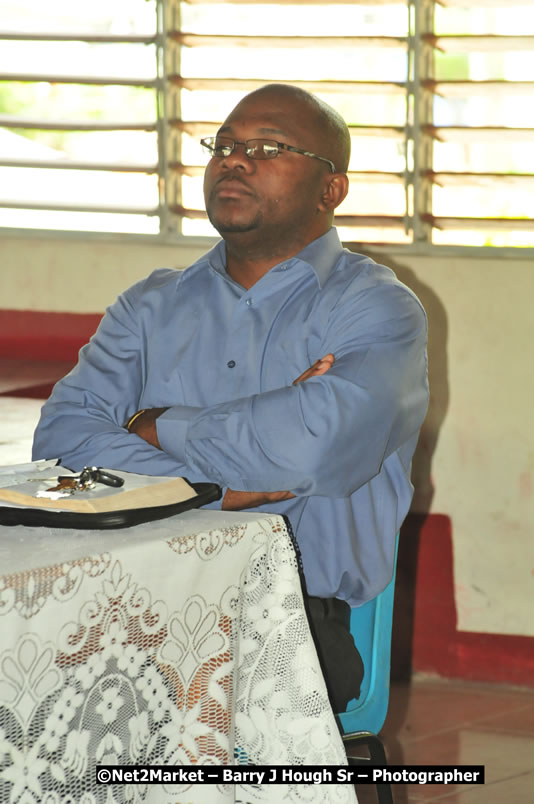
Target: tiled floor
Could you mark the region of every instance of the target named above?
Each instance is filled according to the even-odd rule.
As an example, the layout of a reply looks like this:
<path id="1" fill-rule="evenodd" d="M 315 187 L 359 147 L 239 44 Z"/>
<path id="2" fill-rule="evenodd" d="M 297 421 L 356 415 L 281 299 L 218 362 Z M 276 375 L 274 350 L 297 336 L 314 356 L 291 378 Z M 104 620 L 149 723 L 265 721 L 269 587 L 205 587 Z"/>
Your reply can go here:
<path id="1" fill-rule="evenodd" d="M 411 685 L 395 683 L 391 687 L 390 707 L 383 734 L 390 764 L 445 765 L 485 765 L 486 781 L 485 786 L 395 785 L 393 791 L 396 804 L 415 804 L 419 802 L 442 802 L 449 804 L 534 804 L 534 691 L 471 683 L 450 682 L 416 678 Z M 0 465 L 30 461 L 32 436 L 43 400 L 0 396 Z M 370 804 L 377 800 L 374 787 L 362 786 L 358 790 L 359 804 Z M 46 373 L 35 378 L 40 383 L 53 378 Z M 15 378 L 15 385 L 21 388 L 20 375 Z"/>
<path id="2" fill-rule="evenodd" d="M 522 690 L 495 685 L 417 678 L 410 684 L 392 684 L 390 706 L 383 733 L 389 764 L 397 765 L 485 765 L 485 785 L 393 785 L 394 804 L 413 804 L 421 802 L 458 804 L 534 804 L 534 690 Z M 375 787 L 362 786 L 358 790 L 359 804 L 369 804 L 376 801 Z"/>

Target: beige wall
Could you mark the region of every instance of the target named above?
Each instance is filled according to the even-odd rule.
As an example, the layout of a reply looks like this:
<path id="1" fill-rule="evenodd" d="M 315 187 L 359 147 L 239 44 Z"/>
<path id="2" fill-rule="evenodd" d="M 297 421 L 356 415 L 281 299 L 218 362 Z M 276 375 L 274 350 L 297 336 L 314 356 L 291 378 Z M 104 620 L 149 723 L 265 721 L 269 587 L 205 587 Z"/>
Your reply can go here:
<path id="1" fill-rule="evenodd" d="M 413 469 L 416 492 L 413 510 L 443 513 L 451 517 L 454 536 L 455 585 L 460 630 L 534 636 L 534 425 L 533 416 L 534 384 L 532 346 L 534 339 L 534 265 L 532 260 L 446 257 L 418 257 L 370 252 L 375 258 L 393 267 L 401 279 L 414 289 L 427 309 L 430 327 L 429 361 L 432 401 Z M 182 249 L 139 241 L 122 243 L 102 240 L 6 237 L 0 239 L 0 308 L 88 312 L 102 311 L 122 289 L 154 268 L 164 266 L 185 267 L 210 244 Z"/>
<path id="2" fill-rule="evenodd" d="M 0 308 L 73 312 L 101 312 L 112 302 L 121 291 L 157 267 L 185 267 L 209 247 L 195 247 L 178 249 L 143 240 L 125 241 L 101 240 L 67 236 L 62 239 L 29 237 L 25 238 L 0 236 Z"/>
<path id="3" fill-rule="evenodd" d="M 429 316 L 429 370 L 432 401 L 414 462 L 414 480 L 417 489 L 413 509 L 446 514 L 452 519 L 456 599 L 459 630 L 534 636 L 534 374 L 533 370 L 534 320 L 531 303 L 534 296 L 534 262 L 524 260 L 415 258 L 384 261 L 394 267 L 399 277 L 418 293 Z"/>

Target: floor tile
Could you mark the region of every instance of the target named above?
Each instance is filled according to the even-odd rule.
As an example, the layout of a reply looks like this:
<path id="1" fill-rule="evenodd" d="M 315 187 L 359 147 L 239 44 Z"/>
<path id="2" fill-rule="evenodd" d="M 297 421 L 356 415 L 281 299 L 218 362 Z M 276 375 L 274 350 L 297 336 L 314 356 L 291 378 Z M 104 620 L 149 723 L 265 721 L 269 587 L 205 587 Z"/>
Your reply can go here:
<path id="1" fill-rule="evenodd" d="M 422 743 L 414 743 L 404 749 L 404 765 L 482 765 L 485 769 L 485 789 L 489 790 L 507 780 L 520 779 L 534 770 L 534 736 L 503 735 L 467 728 L 450 734 L 433 737 Z M 472 785 L 452 785 L 448 786 L 429 784 L 424 786 L 406 785 L 407 801 L 416 800 L 421 797 L 425 800 L 431 801 L 440 800 L 442 796 L 463 793 L 473 795 L 478 786 Z"/>
<path id="2" fill-rule="evenodd" d="M 485 723 L 501 716 L 505 723 L 507 718 L 512 722 L 515 716 L 528 723 L 528 714 L 524 711 L 530 704 L 534 707 L 534 690 L 530 701 L 524 699 L 524 692 L 495 685 L 482 685 L 454 682 L 423 681 L 418 685 L 416 696 L 409 684 L 400 685 L 396 694 L 392 694 L 388 716 L 384 730 L 386 734 L 395 733 L 398 739 L 405 741 L 419 739 L 470 723 Z"/>
<path id="3" fill-rule="evenodd" d="M 383 732 L 389 763 L 394 764 L 438 765 L 457 764 L 485 765 L 486 785 L 393 785 L 394 804 L 418 804 L 424 802 L 457 804 L 521 804 L 534 801 L 534 690 L 520 690 L 497 685 L 415 679 L 411 684 L 392 684 L 390 708 Z M 363 797 L 358 792 L 361 804 L 370 804 L 376 800 L 365 792 Z"/>
<path id="4" fill-rule="evenodd" d="M 534 700 L 532 704 L 519 708 L 515 708 L 506 713 L 493 716 L 477 723 L 477 728 L 499 733 L 516 734 L 534 734 Z"/>
<path id="5" fill-rule="evenodd" d="M 534 771 L 496 783 L 467 789 L 449 794 L 445 793 L 441 798 L 431 799 L 434 804 L 532 804 L 534 797 Z M 402 804 L 397 798 L 394 804 Z"/>

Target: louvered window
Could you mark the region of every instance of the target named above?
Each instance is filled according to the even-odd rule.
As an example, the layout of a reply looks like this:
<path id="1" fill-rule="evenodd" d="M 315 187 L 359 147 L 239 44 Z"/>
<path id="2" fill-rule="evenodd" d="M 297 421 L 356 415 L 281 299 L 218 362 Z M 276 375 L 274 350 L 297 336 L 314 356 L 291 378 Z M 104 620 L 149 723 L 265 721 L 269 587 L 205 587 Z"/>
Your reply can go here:
<path id="1" fill-rule="evenodd" d="M 534 6 L 524 0 L 469 0 L 446 0 L 420 8 L 419 57 L 421 61 L 421 110 L 419 131 L 421 160 L 418 180 L 421 185 L 421 226 L 431 229 L 425 236 L 437 244 L 458 244 L 484 246 L 534 246 Z"/>
<path id="2" fill-rule="evenodd" d="M 243 94 L 269 81 L 298 83 L 333 104 L 349 122 L 353 141 L 349 195 L 338 212 L 337 223 L 345 240 L 405 245 L 534 246 L 534 12 L 529 4 L 504 5 L 504 0 L 464 0 L 377 2 L 231 2 L 196 0 L 93 0 L 89 5 L 63 0 L 4 0 L 0 52 L 0 226 L 146 234 L 168 239 L 215 234 L 205 216 L 202 194 L 203 155 L 198 139 L 213 133 Z"/>
<path id="3" fill-rule="evenodd" d="M 155 234 L 160 231 L 159 181 L 161 174 L 162 119 L 158 116 L 158 36 L 155 0 L 94 0 L 84 3 L 61 0 L 2 0 L 0 43 L 0 226 Z"/>

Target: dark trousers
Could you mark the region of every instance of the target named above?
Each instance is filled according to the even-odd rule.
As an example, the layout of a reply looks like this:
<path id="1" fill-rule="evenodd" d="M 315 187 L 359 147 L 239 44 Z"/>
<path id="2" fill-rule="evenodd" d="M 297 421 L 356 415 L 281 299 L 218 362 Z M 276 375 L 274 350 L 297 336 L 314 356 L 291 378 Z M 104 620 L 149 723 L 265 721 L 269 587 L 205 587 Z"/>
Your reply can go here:
<path id="1" fill-rule="evenodd" d="M 364 672 L 363 662 L 350 632 L 350 607 L 346 602 L 335 598 L 321 598 L 304 595 L 310 626 L 323 672 L 331 704 L 335 713 L 345 712 L 348 701 L 360 696 L 360 687 Z"/>

